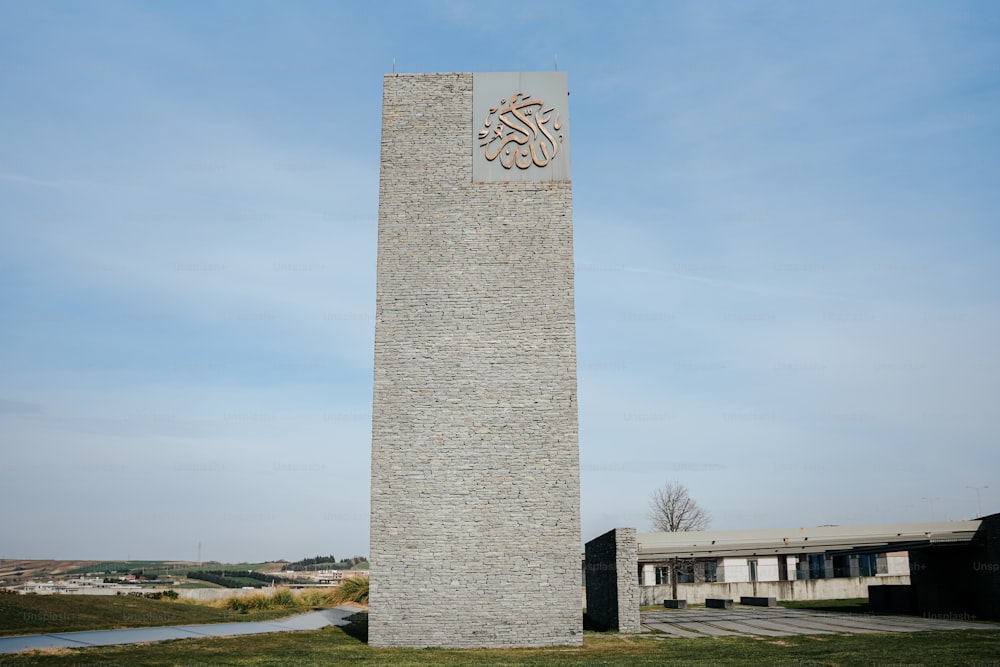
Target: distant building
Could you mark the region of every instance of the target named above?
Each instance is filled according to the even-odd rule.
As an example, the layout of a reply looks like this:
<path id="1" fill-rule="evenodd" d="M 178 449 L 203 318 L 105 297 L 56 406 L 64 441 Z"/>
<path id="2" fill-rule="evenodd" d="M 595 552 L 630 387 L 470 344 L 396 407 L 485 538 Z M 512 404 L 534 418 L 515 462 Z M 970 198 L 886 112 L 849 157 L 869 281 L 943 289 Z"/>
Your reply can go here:
<path id="1" fill-rule="evenodd" d="M 962 554 L 967 563 L 951 574 L 954 581 L 978 562 L 992 562 L 987 556 L 966 556 L 966 552 L 980 554 L 986 547 L 975 546 L 985 540 L 982 528 L 985 520 L 856 526 L 663 533 L 637 533 L 634 554 L 613 553 L 618 568 L 631 561 L 636 573 L 633 582 L 617 584 L 621 601 L 634 594 L 626 589 L 635 584 L 641 604 L 652 605 L 674 596 L 671 578 L 672 565 L 677 567 L 677 597 L 691 604 L 703 603 L 706 598 L 774 597 L 780 600 L 859 598 L 869 597 L 869 586 L 910 587 L 912 570 L 920 569 L 921 579 L 932 569 L 927 554 Z M 947 588 L 948 573 L 943 565 L 934 569 L 939 583 Z M 585 573 L 601 571 L 607 564 L 586 562 Z M 921 598 L 925 604 L 932 599 L 928 583 Z M 919 565 L 910 566 L 914 554 L 919 554 Z M 936 599 L 946 595 L 935 592 Z M 934 564 L 947 561 L 938 558 Z"/>
<path id="2" fill-rule="evenodd" d="M 868 577 L 906 576 L 910 574 L 908 549 L 930 545 L 967 543 L 979 528 L 979 520 L 860 526 L 825 526 L 812 528 L 762 529 L 743 531 L 713 531 L 637 534 L 639 585 L 646 586 L 668 584 L 671 562 L 677 560 L 679 584 L 694 583 L 745 583 Z"/>

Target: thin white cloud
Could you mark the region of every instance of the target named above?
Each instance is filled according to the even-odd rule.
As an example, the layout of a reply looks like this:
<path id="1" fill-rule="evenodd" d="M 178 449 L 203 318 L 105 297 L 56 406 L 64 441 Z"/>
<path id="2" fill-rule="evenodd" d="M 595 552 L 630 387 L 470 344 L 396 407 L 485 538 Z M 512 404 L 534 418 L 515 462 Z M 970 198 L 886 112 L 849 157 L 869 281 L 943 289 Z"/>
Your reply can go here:
<path id="1" fill-rule="evenodd" d="M 16 184 L 34 186 L 43 188 L 64 189 L 82 182 L 79 181 L 48 180 L 30 177 L 15 173 L 5 172 L 0 172 L 0 180 Z"/>

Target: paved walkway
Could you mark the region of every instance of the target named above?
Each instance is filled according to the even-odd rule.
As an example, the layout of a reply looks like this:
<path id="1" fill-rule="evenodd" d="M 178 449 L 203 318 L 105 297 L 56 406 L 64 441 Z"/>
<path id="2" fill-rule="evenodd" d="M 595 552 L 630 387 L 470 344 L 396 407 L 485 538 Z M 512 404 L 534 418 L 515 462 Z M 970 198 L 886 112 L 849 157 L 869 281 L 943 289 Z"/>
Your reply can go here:
<path id="1" fill-rule="evenodd" d="M 976 622 L 959 618 L 937 618 L 879 615 L 868 613 L 844 613 L 776 607 L 737 607 L 730 610 L 702 608 L 645 612 L 641 613 L 641 623 L 647 628 L 661 631 L 670 637 L 686 638 L 746 635 L 776 637 L 806 634 L 913 632 L 936 630 L 956 630 L 963 629 L 1000 630 L 1000 624 Z"/>
<path id="2" fill-rule="evenodd" d="M 343 606 L 308 613 L 273 621 L 229 623 L 73 632 L 7 637 L 0 637 L 0 654 L 11 653 L 28 650 L 54 648 L 76 648 L 154 642 L 185 638 L 247 635 L 317 629 L 331 625 L 348 625 L 347 617 L 358 612 L 357 608 Z"/>

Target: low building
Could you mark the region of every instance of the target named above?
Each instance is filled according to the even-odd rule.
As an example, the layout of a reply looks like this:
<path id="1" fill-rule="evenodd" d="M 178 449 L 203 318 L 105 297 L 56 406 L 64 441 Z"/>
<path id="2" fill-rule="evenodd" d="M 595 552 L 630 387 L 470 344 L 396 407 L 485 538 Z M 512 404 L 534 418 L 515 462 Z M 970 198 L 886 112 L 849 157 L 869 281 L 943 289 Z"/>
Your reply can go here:
<path id="1" fill-rule="evenodd" d="M 708 599 L 775 598 L 779 601 L 868 598 L 873 611 L 918 613 L 929 617 L 1000 620 L 1000 513 L 973 520 L 863 526 L 827 526 L 808 528 L 637 534 L 634 528 L 617 528 L 587 542 L 584 569 L 584 604 L 589 618 L 606 627 L 629 633 L 638 625 L 640 605 L 656 605 L 675 597 L 697 605 Z M 675 595 L 669 573 L 678 570 Z"/>
<path id="2" fill-rule="evenodd" d="M 762 582 L 853 577 L 908 576 L 910 572 L 908 551 L 901 551 L 882 554 L 837 554 L 830 552 L 811 554 L 792 554 L 765 556 L 710 558 L 679 558 L 676 563 L 678 584 L 732 582 Z M 672 570 L 671 559 L 643 562 L 640 554 L 641 570 L 639 580 L 640 585 L 665 585 L 671 583 L 670 576 Z"/>
<path id="3" fill-rule="evenodd" d="M 738 598 L 744 596 L 764 596 L 787 600 L 825 599 L 867 597 L 869 585 L 908 585 L 910 581 L 909 550 L 934 545 L 969 543 L 979 526 L 979 521 L 957 521 L 861 526 L 827 526 L 804 528 L 637 534 L 638 580 L 643 604 L 657 604 L 672 596 L 671 574 L 676 567 L 678 589 L 677 596 L 691 603 L 702 603 L 706 597 Z"/>

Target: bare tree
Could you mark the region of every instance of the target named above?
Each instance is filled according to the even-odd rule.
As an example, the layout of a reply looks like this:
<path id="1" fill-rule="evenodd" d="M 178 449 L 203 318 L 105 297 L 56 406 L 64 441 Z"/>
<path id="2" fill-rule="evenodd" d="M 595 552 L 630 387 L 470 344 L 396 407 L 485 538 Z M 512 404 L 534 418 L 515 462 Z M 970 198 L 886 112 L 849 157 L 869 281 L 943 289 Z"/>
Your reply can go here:
<path id="1" fill-rule="evenodd" d="M 707 511 L 691 498 L 686 487 L 678 482 L 673 481 L 654 491 L 650 511 L 650 518 L 655 529 L 664 532 L 676 532 L 699 531 L 707 529 L 710 522 L 710 517 Z"/>
<path id="2" fill-rule="evenodd" d="M 655 529 L 664 532 L 678 532 L 699 531 L 707 529 L 710 522 L 710 514 L 691 498 L 686 487 L 678 482 L 670 481 L 661 488 L 654 491 L 651 503 L 649 516 Z M 675 557 L 670 560 L 670 576 L 673 598 L 678 599 L 678 581 L 679 559 Z"/>

